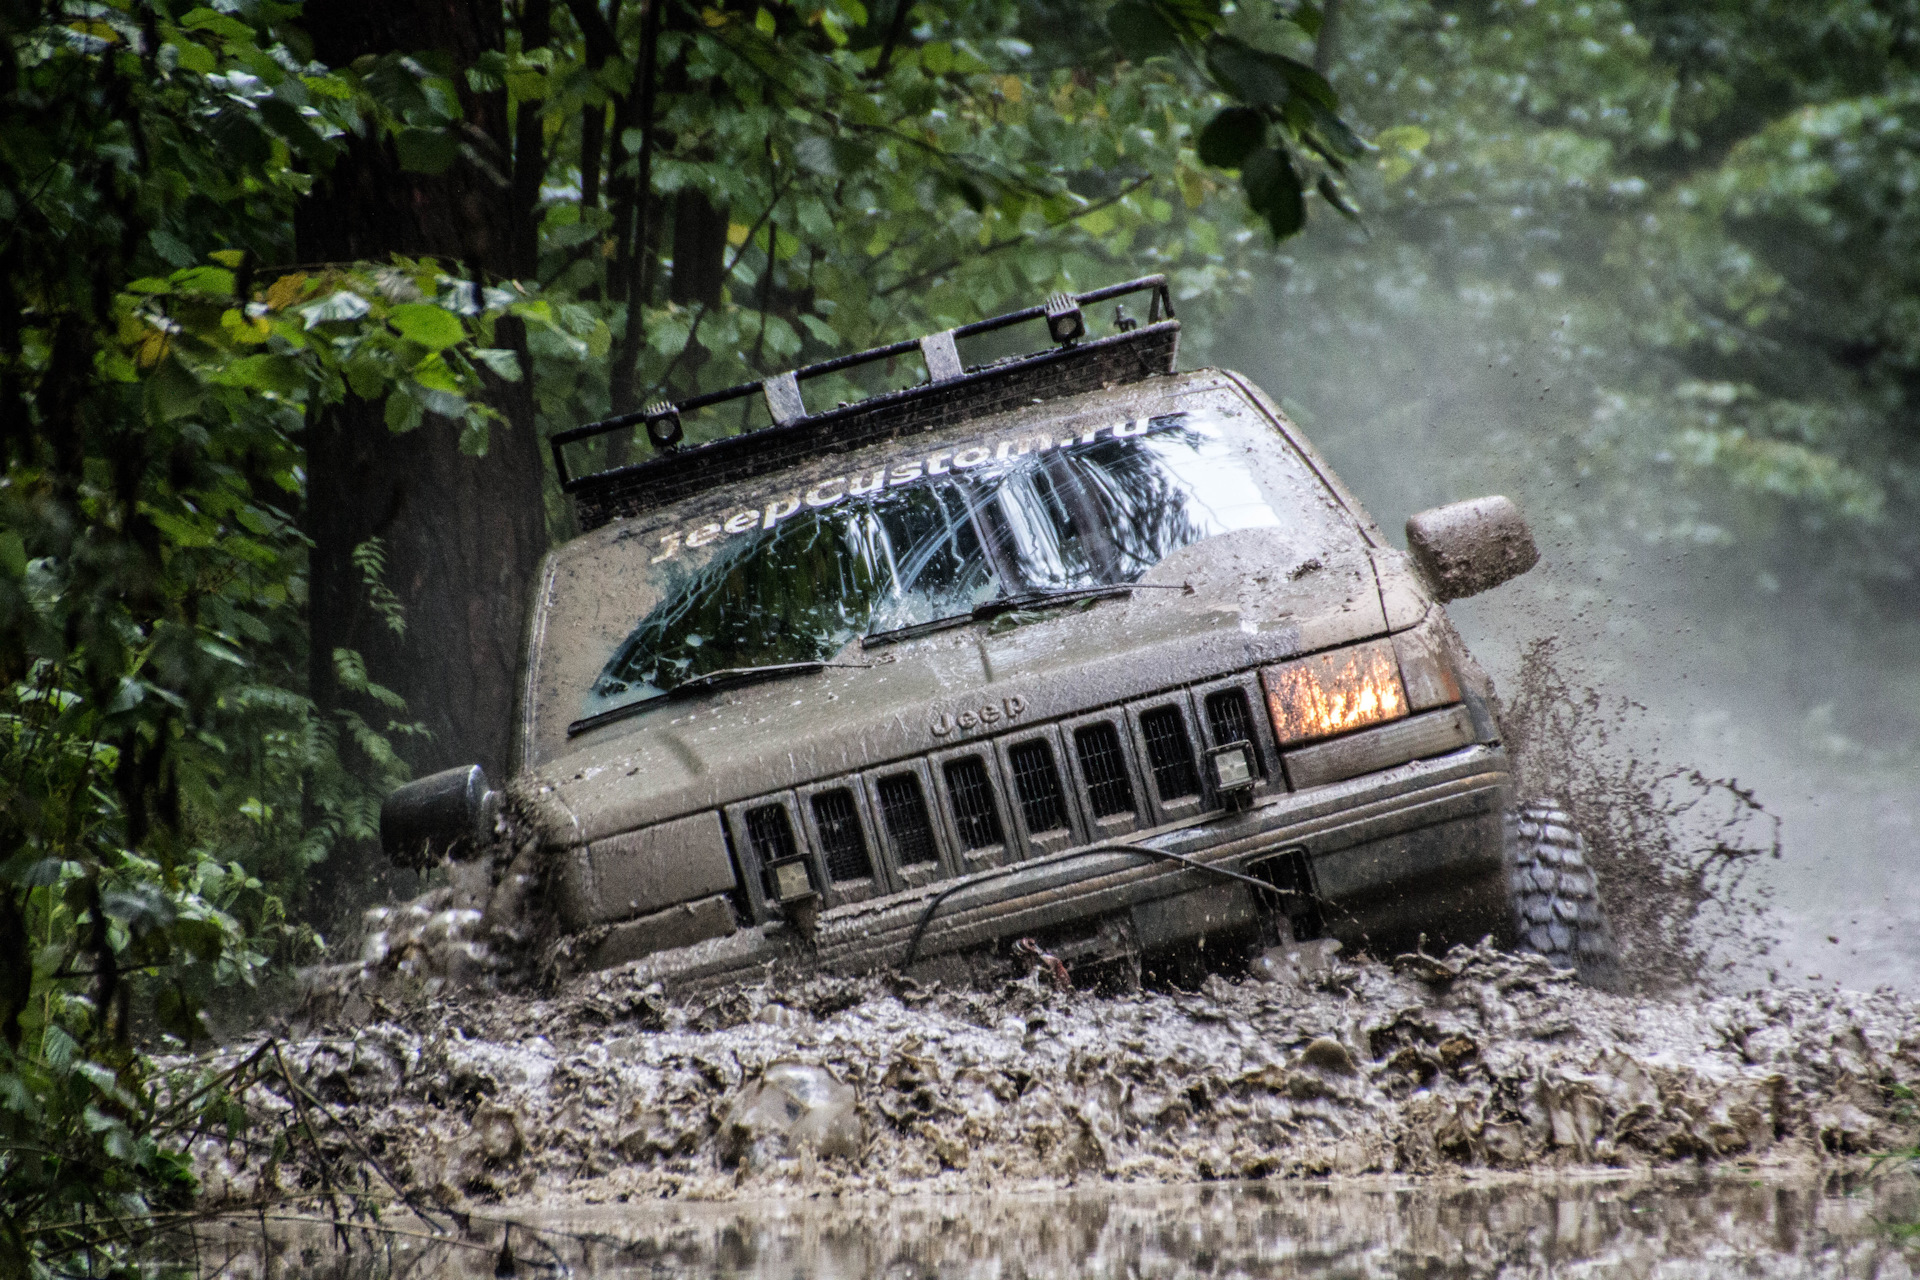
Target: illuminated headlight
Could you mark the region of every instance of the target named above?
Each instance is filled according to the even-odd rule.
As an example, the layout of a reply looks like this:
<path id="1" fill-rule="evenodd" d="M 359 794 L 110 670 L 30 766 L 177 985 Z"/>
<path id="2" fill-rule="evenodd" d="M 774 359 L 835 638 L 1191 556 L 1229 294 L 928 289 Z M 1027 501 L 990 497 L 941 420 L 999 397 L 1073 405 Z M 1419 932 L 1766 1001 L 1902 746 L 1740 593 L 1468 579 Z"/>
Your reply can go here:
<path id="1" fill-rule="evenodd" d="M 1237 742 L 1211 749 L 1206 754 L 1207 765 L 1214 790 L 1228 808 L 1241 808 L 1251 797 L 1255 782 L 1255 773 L 1250 744 Z"/>
<path id="2" fill-rule="evenodd" d="M 1409 708 L 1391 641 L 1380 641 L 1321 654 L 1311 658 L 1266 668 L 1262 673 L 1270 717 L 1280 744 L 1287 745 L 1331 736 L 1405 716 Z"/>

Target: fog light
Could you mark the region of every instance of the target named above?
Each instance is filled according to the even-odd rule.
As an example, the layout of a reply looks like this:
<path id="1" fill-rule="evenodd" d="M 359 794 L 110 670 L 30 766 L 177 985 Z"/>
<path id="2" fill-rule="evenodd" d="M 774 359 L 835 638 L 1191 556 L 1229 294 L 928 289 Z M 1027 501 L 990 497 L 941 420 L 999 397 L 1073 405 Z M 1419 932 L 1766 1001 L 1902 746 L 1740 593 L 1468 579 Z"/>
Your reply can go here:
<path id="1" fill-rule="evenodd" d="M 1207 765 L 1214 790 L 1226 808 L 1238 810 L 1250 806 L 1255 781 L 1255 772 L 1250 743 L 1236 742 L 1211 749 L 1206 754 Z"/>
<path id="2" fill-rule="evenodd" d="M 791 926 L 805 938 L 811 939 L 817 931 L 819 908 L 819 895 L 813 887 L 809 859 L 803 854 L 773 860 L 765 868 L 771 897 L 778 903 Z"/>
<path id="3" fill-rule="evenodd" d="M 1380 641 L 1321 654 L 1304 660 L 1266 668 L 1262 674 L 1272 723 L 1281 745 L 1332 736 L 1406 715 L 1409 709 L 1392 642 Z"/>

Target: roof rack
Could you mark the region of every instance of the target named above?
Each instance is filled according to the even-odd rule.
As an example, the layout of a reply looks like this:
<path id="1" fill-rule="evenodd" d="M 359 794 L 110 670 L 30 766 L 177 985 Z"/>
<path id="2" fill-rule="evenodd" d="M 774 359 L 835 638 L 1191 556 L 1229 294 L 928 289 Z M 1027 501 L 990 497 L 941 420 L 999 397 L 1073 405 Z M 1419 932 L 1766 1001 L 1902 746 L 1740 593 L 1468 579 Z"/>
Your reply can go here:
<path id="1" fill-rule="evenodd" d="M 1172 370 L 1179 328 L 1164 274 L 1154 274 L 1081 294 L 1055 294 L 1037 306 L 844 356 L 670 404 L 661 403 L 552 434 L 553 466 L 587 529 L 709 483 L 745 461 L 740 452 L 763 453 L 779 438 L 791 445 L 852 445 L 883 420 L 896 423 L 922 409 L 984 413 L 1013 390 L 1045 398 L 1102 386 Z M 917 350 L 928 371 L 921 386 L 879 393 L 810 414 L 800 391 L 805 380 L 898 357 Z M 576 477 L 566 471 L 565 446 L 643 425 L 656 457 Z M 682 415 L 752 395 L 763 397 L 773 423 L 683 448 Z M 1044 320 L 1053 346 L 979 367 L 962 366 L 957 341 L 1033 320 Z M 1116 314 L 1116 335 L 1089 339 L 1083 307 L 1131 294 L 1153 294 L 1144 325 Z M 1086 365 L 1077 376 L 1063 376 L 1062 365 Z"/>

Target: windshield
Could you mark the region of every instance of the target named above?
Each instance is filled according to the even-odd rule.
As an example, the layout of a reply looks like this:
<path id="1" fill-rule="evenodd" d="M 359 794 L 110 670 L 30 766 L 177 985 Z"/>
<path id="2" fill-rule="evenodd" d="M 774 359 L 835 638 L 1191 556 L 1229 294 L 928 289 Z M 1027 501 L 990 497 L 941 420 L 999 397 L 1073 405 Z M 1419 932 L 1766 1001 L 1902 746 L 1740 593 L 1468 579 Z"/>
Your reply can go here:
<path id="1" fill-rule="evenodd" d="M 826 481 L 755 508 L 658 534 L 652 570 L 662 578 L 657 602 L 638 619 L 582 695 L 582 718 L 664 695 L 682 682 L 716 671 L 831 659 L 855 639 L 957 616 L 995 599 L 1132 582 L 1173 551 L 1222 532 L 1280 523 L 1236 451 L 1206 414 L 1180 413 L 1110 425 L 1055 442 L 1043 437 L 940 453 Z"/>

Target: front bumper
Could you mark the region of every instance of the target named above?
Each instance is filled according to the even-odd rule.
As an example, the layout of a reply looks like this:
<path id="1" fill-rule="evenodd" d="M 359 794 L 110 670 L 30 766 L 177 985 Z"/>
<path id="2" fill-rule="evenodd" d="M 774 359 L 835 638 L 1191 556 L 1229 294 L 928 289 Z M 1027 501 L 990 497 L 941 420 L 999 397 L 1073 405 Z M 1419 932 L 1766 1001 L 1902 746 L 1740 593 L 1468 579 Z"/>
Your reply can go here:
<path id="1" fill-rule="evenodd" d="M 1176 853 L 1209 865 L 1239 872 L 1278 853 L 1303 852 L 1326 930 L 1351 948 L 1387 949 L 1411 942 L 1423 931 L 1434 941 L 1470 940 L 1507 929 L 1499 831 L 1511 781 L 1505 753 L 1498 745 L 1475 745 L 1343 781 L 1277 795 L 1244 812 L 1219 812 L 1134 837 L 1125 843 Z M 899 967 L 913 950 L 913 968 L 935 970 L 958 954 L 981 951 L 1007 940 L 1125 916 L 1146 926 L 1145 946 L 1178 943 L 1181 932 L 1255 911 L 1252 889 L 1222 894 L 1223 879 L 1193 868 L 1102 847 L 1077 856 L 1058 855 L 827 911 L 810 941 L 775 923 L 648 956 L 633 963 L 633 979 L 643 985 L 659 980 L 677 994 L 763 979 L 776 969 L 815 968 L 829 972 L 861 973 Z M 1181 910 L 1192 895 L 1208 895 L 1205 910 Z M 935 915 L 920 927 L 934 895 L 944 895 Z"/>

